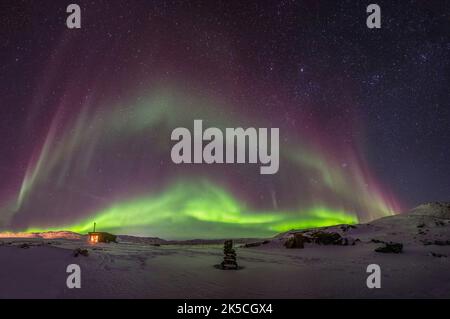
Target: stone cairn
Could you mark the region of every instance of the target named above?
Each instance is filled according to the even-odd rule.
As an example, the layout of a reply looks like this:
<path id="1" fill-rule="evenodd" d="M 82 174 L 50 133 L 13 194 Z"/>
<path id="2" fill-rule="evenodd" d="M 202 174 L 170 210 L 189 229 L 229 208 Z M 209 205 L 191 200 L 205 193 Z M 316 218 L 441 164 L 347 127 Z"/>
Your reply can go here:
<path id="1" fill-rule="evenodd" d="M 233 244 L 232 240 L 228 240 L 224 242 L 224 259 L 220 265 L 221 269 L 228 270 L 236 270 L 238 269 L 238 265 L 236 261 L 236 253 L 234 249 L 233 248 Z"/>

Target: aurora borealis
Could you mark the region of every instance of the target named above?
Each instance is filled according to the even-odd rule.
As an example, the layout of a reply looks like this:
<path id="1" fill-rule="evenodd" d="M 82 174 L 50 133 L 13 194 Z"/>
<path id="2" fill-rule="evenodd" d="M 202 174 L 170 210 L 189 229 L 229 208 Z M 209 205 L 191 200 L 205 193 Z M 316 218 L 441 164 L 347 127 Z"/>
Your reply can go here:
<path id="1" fill-rule="evenodd" d="M 387 38 L 361 27 L 346 26 L 350 18 L 333 16 L 327 23 L 317 21 L 314 17 L 348 9 L 351 15 L 361 10 L 364 19 L 364 5 L 335 4 L 330 9 L 309 1 L 285 1 L 247 4 L 231 1 L 222 2 L 144 1 L 135 0 L 126 2 L 78 1 L 84 13 L 81 30 L 69 30 L 64 27 L 66 3 L 48 2 L 43 5 L 11 2 L 10 11 L 15 20 L 8 20 L 2 32 L 6 40 L 1 74 L 2 144 L 0 203 L 0 231 L 70 230 L 83 233 L 90 231 L 94 220 L 100 230 L 117 233 L 176 238 L 212 238 L 269 236 L 291 229 L 368 221 L 398 212 L 417 203 L 408 196 L 411 186 L 422 192 L 420 199 L 427 197 L 433 189 L 422 190 L 433 182 L 440 197 L 445 181 L 432 171 L 429 179 L 420 178 L 422 163 L 430 163 L 428 157 L 419 158 L 415 168 L 404 163 L 421 149 L 422 128 L 430 133 L 424 143 L 443 135 L 446 122 L 438 122 L 432 130 L 421 122 L 422 112 L 414 111 L 409 99 L 398 103 L 398 97 L 405 97 L 404 86 L 423 86 L 405 75 L 397 84 L 395 70 L 382 64 L 396 61 L 401 68 L 412 68 L 411 60 L 400 58 L 406 46 L 411 54 L 431 44 L 409 47 L 420 35 L 411 34 L 399 43 L 380 46 Z M 171 131 L 177 127 L 192 127 L 194 119 L 202 119 L 206 125 L 218 127 L 280 127 L 280 167 L 277 174 L 262 177 L 257 166 L 245 164 L 177 165 L 170 160 Z M 437 38 L 432 50 L 427 51 L 430 65 L 445 51 Z M 446 167 L 440 156 L 442 150 L 437 146 L 431 152 L 437 168 Z M 384 118 L 383 125 L 391 138 L 379 133 L 379 117 Z M 428 119 L 441 118 L 443 109 L 436 107 Z M 437 84 L 430 91 L 442 100 L 442 87 Z M 392 112 L 409 114 L 409 118 L 389 118 Z M 360 40 L 365 32 L 373 36 L 372 40 Z M 424 183 L 410 184 L 403 186 L 404 179 Z M 393 26 L 386 25 L 386 32 L 392 36 Z M 417 99 L 417 103 L 428 105 L 433 102 Z M 416 123 L 404 130 L 403 122 Z M 403 150 L 409 139 L 416 143 Z M 419 69 L 424 78 L 433 76 Z M 394 96 L 386 87 L 397 90 Z"/>
<path id="2" fill-rule="evenodd" d="M 99 118 L 95 112 L 89 115 L 87 110 L 83 110 L 69 125 L 70 129 L 58 123 L 61 118 L 56 115 L 37 155 L 29 164 L 16 199 L 11 205 L 17 211 L 34 211 L 34 204 L 39 203 L 45 210 L 61 216 L 63 222 L 42 224 L 38 220 L 25 229 L 30 231 L 63 229 L 84 232 L 91 229 L 93 219 L 105 229 L 117 232 L 136 232 L 140 234 L 161 234 L 169 237 L 186 225 L 191 226 L 183 231 L 183 236 L 193 237 L 197 234 L 209 237 L 220 236 L 269 235 L 289 229 L 358 222 L 357 209 L 368 209 L 364 218 L 373 218 L 368 214 L 390 214 L 394 210 L 385 203 L 375 187 L 372 193 L 360 192 L 360 203 L 352 201 L 353 194 L 346 189 L 363 180 L 362 172 L 356 172 L 359 176 L 345 176 L 342 169 L 326 162 L 322 155 L 303 147 L 286 143 L 285 148 L 290 151 L 282 155 L 289 171 L 269 183 L 279 183 L 279 188 L 290 187 L 282 184 L 291 182 L 300 189 L 295 179 L 290 181 L 288 177 L 297 175 L 300 181 L 305 173 L 319 183 L 316 187 L 306 182 L 300 201 L 297 194 L 278 194 L 274 185 L 268 189 L 268 198 L 255 198 L 254 193 L 240 194 L 240 184 L 247 189 L 258 189 L 265 179 L 253 165 L 244 165 L 235 172 L 237 164 L 223 171 L 225 167 L 184 167 L 173 164 L 166 158 L 171 171 L 158 175 L 161 163 L 170 151 L 171 144 L 163 139 L 170 135 L 170 128 L 179 125 L 188 125 L 190 117 L 201 114 L 212 123 L 233 123 L 233 119 L 222 118 L 215 121 L 214 111 L 202 109 L 206 102 L 192 101 L 188 110 L 182 107 L 188 98 L 158 91 L 160 95 L 155 98 L 147 98 L 143 102 L 129 108 L 126 114 L 120 106 Z M 123 179 L 128 185 L 124 191 L 122 183 L 100 182 L 91 179 L 91 169 L 98 178 L 106 163 L 112 163 L 120 167 L 120 171 L 107 171 L 106 181 L 109 177 L 115 180 L 123 174 Z M 65 217 L 73 207 L 85 206 L 87 200 L 95 206 L 85 215 L 70 221 Z M 42 195 L 41 189 L 45 189 L 44 197 L 50 189 L 64 200 L 56 206 L 58 199 L 41 201 Z M 140 159 L 141 166 L 131 182 L 128 176 L 135 168 L 135 158 Z M 104 195 L 103 184 L 109 185 L 112 201 Z M 116 158 L 114 150 L 126 150 L 127 156 Z M 69 205 L 64 201 L 76 197 L 76 202 Z M 252 180 L 242 183 L 239 179 L 245 179 L 250 176 Z M 155 186 L 153 181 L 156 175 L 159 180 Z M 157 142 L 146 138 L 153 135 Z M 158 162 L 153 161 L 151 156 L 157 156 Z M 62 132 L 57 131 L 58 126 L 63 127 Z"/>

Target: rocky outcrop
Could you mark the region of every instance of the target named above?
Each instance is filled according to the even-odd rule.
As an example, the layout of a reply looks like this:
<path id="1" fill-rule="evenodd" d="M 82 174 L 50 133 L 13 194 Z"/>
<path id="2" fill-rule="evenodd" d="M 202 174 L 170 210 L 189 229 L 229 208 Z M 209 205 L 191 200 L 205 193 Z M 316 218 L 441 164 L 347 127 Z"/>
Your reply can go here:
<path id="1" fill-rule="evenodd" d="M 409 214 L 413 216 L 425 216 L 438 218 L 443 219 L 450 219 L 450 202 L 429 202 L 431 203 L 426 203 L 419 206 L 413 209 Z"/>
<path id="2" fill-rule="evenodd" d="M 384 243 L 384 246 L 376 248 L 375 251 L 375 252 L 386 253 L 395 253 L 397 254 L 402 252 L 403 250 L 403 244 L 399 243 L 390 242 L 388 243 Z"/>
<path id="3" fill-rule="evenodd" d="M 304 248 L 305 243 L 312 243 L 320 245 L 338 245 L 343 246 L 354 245 L 360 240 L 349 237 L 342 237 L 339 233 L 335 232 L 329 232 L 321 230 L 319 231 L 294 233 L 289 236 L 283 245 L 287 248 Z"/>
<path id="4" fill-rule="evenodd" d="M 335 232 L 331 232 L 317 231 L 319 232 L 312 233 L 311 236 L 313 238 L 313 242 L 320 245 L 341 245 L 342 243 L 342 236 L 339 234 Z"/>
<path id="5" fill-rule="evenodd" d="M 290 249 L 293 248 L 303 249 L 306 242 L 310 242 L 310 239 L 302 234 L 303 233 L 295 233 L 285 241 L 284 245 L 285 247 Z"/>

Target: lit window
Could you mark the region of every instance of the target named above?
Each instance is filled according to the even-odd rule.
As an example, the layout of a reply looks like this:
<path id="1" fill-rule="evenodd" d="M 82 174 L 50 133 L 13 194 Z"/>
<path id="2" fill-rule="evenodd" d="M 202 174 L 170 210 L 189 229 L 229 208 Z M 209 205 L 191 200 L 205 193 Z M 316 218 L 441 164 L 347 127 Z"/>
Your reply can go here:
<path id="1" fill-rule="evenodd" d="M 91 235 L 90 237 L 90 241 L 93 243 L 98 243 L 99 236 L 97 235 Z"/>

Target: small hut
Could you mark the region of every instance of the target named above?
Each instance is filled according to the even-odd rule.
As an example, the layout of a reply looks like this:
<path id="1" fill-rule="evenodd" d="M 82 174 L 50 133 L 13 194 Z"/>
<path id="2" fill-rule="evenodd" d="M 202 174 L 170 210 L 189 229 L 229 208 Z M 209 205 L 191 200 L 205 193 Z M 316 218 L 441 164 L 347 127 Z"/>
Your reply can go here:
<path id="1" fill-rule="evenodd" d="M 94 227 L 93 232 L 89 232 L 88 234 L 89 242 L 94 244 L 100 242 L 108 243 L 112 242 L 116 242 L 116 240 L 117 236 L 106 232 L 96 232 L 96 223 L 94 223 Z"/>

